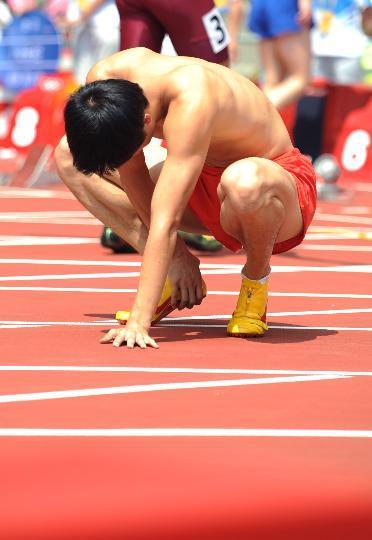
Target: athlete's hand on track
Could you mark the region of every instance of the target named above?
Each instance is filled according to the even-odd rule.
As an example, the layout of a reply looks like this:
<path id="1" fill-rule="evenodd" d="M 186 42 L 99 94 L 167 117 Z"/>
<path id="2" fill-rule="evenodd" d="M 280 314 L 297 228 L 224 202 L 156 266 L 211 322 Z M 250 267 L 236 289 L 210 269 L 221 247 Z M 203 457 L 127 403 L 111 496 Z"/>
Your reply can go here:
<path id="1" fill-rule="evenodd" d="M 107 343 L 112 343 L 116 348 L 126 343 L 127 347 L 132 349 L 136 345 L 143 349 L 149 346 L 154 348 L 158 348 L 158 346 L 154 339 L 150 337 L 147 330 L 141 325 L 133 321 L 129 321 L 125 327 L 116 328 L 109 330 L 105 336 L 100 339 L 100 343 L 106 344 Z"/>
<path id="2" fill-rule="evenodd" d="M 181 254 L 177 254 L 171 262 L 168 273 L 168 277 L 172 286 L 172 294 L 171 303 L 173 307 L 180 310 L 186 307 L 190 309 L 195 305 L 200 305 L 205 295 L 202 288 L 202 280 L 199 267 L 200 263 L 199 259 L 193 255 L 188 250 L 184 250 Z"/>

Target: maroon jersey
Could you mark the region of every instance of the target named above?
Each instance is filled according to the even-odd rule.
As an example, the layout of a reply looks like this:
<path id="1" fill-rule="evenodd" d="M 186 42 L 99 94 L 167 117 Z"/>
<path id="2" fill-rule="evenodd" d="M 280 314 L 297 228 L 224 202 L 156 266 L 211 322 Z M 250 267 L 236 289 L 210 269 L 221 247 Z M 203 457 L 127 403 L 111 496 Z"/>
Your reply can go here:
<path id="1" fill-rule="evenodd" d="M 160 52 L 163 39 L 165 34 L 169 35 L 178 55 L 191 56 L 218 63 L 225 62 L 228 58 L 228 51 L 227 47 L 229 39 L 225 25 L 220 13 L 212 0 L 199 0 L 191 2 L 186 0 L 116 0 L 121 22 L 121 50 L 142 46 L 146 47 L 156 52 Z"/>

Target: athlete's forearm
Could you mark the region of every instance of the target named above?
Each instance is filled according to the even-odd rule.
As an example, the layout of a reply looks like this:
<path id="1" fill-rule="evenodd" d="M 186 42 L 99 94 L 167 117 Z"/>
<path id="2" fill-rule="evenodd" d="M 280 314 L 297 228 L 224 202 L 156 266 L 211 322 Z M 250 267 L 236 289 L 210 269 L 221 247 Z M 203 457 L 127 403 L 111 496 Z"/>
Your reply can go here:
<path id="1" fill-rule="evenodd" d="M 148 329 L 151 324 L 151 319 L 159 301 L 172 257 L 175 251 L 177 240 L 177 231 L 173 227 L 150 228 L 149 234 L 144 253 L 137 295 L 131 311 L 130 321 L 135 321 Z"/>

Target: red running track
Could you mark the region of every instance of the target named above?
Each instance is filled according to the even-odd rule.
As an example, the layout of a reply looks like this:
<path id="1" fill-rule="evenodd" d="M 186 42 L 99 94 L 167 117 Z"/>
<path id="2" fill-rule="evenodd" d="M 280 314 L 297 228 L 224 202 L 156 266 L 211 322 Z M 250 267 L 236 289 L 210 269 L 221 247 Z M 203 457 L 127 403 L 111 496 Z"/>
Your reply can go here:
<path id="1" fill-rule="evenodd" d="M 111 326 L 114 311 L 130 306 L 136 288 L 139 256 L 115 256 L 98 245 L 99 225 L 60 186 L 49 189 L 0 189 L 1 304 L 0 451 L 0 534 L 2 539 L 103 539 L 156 540 L 211 539 L 215 540 L 370 539 L 372 535 L 372 283 L 372 187 L 368 185 L 347 186 L 338 202 L 319 204 L 318 214 L 303 245 L 288 254 L 274 257 L 269 310 L 270 333 L 262 340 L 229 339 L 225 334 L 226 318 L 234 309 L 243 257 L 225 252 L 201 257 L 203 274 L 210 292 L 201 307 L 173 315 L 152 331 L 160 346 L 160 350 L 118 349 L 97 343 L 101 333 Z"/>

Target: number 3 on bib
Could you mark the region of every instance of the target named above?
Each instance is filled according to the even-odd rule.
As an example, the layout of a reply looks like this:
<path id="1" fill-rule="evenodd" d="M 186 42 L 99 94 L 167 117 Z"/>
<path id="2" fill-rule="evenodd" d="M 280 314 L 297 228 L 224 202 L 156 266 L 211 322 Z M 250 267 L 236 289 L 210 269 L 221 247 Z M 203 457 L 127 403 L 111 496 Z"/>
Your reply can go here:
<path id="1" fill-rule="evenodd" d="M 228 32 L 223 19 L 218 9 L 215 7 L 205 14 L 202 18 L 203 24 L 207 33 L 213 52 L 216 54 L 226 48 L 229 43 L 229 37 Z"/>

